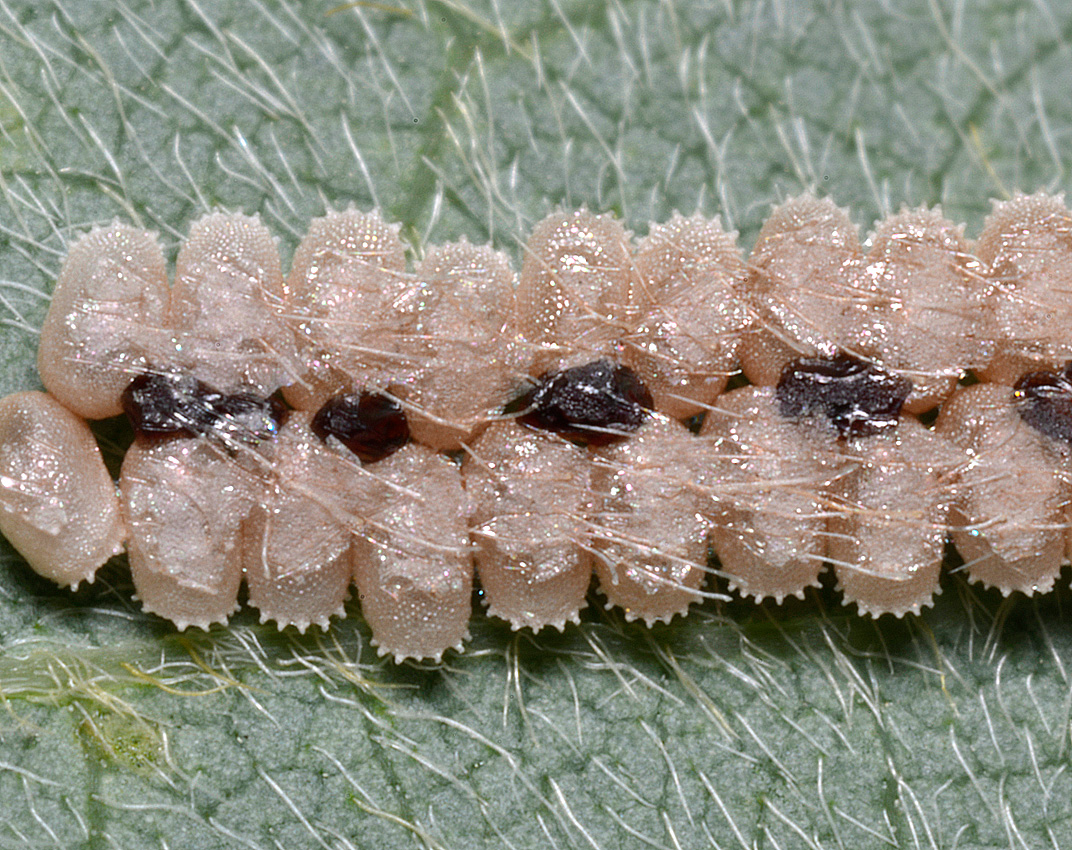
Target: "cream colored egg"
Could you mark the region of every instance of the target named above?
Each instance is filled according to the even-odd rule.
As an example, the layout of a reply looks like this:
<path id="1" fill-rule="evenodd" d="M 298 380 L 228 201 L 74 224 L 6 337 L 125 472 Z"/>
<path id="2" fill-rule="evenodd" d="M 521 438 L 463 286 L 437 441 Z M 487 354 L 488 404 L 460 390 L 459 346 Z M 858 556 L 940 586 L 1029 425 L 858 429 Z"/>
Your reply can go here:
<path id="1" fill-rule="evenodd" d="M 37 573 L 61 585 L 76 587 L 83 581 L 92 582 L 98 568 L 114 555 L 121 553 L 127 532 L 119 508 L 115 485 L 109 476 L 93 436 L 86 424 L 48 394 L 30 391 L 10 395 L 0 400 L 0 530 Z"/>
<path id="2" fill-rule="evenodd" d="M 415 375 L 397 391 L 406 404 L 412 438 L 438 450 L 456 450 L 480 432 L 517 391 L 522 357 L 508 328 L 514 314 L 516 277 L 506 255 L 485 246 L 474 246 L 465 241 L 430 247 L 415 274 L 419 291 L 414 350 L 420 351 L 420 363 Z"/>
<path id="3" fill-rule="evenodd" d="M 858 284 L 861 294 L 846 303 L 847 349 L 914 383 L 904 409 L 917 413 L 933 409 L 950 395 L 967 369 L 986 367 L 993 353 L 995 331 L 987 306 L 994 294 L 982 264 L 973 254 L 961 227 L 944 218 L 939 209 L 905 210 L 878 223 Z"/>
<path id="4" fill-rule="evenodd" d="M 170 296 L 163 255 L 153 233 L 116 223 L 104 228 L 94 230 L 71 245 L 56 284 L 49 310 L 42 328 L 38 352 L 38 368 L 45 387 L 61 403 L 83 418 L 98 419 L 121 414 L 120 395 L 131 379 L 148 368 L 169 366 L 174 359 L 170 330 Z"/>
<path id="5" fill-rule="evenodd" d="M 756 329 L 743 337 L 740 358 L 745 375 L 756 385 L 771 386 L 777 383 L 785 364 L 796 357 L 831 356 L 846 343 L 845 310 L 848 301 L 859 296 L 856 283 L 863 259 L 857 229 L 845 211 L 830 200 L 805 195 L 776 206 L 762 228 L 748 261 L 748 273 L 740 294 L 756 315 Z"/>
<path id="6" fill-rule="evenodd" d="M 292 266 L 286 280 L 286 315 L 299 340 L 299 345 L 306 372 L 285 393 L 288 401 L 299 409 L 314 411 L 328 398 L 341 390 L 382 389 L 392 382 L 405 383 L 420 367 L 420 351 L 412 351 L 420 289 L 406 270 L 405 249 L 398 235 L 399 225 L 386 223 L 377 210 L 366 214 L 352 208 L 314 219 L 294 255 Z"/>
<path id="7" fill-rule="evenodd" d="M 525 248 L 517 295 L 516 331 L 520 339 L 531 349 L 528 357 L 533 375 L 588 362 L 613 353 L 617 340 L 627 331 L 630 296 L 635 279 L 630 236 L 611 215 L 598 215 L 582 210 L 551 214 L 536 225 Z"/>
<path id="8" fill-rule="evenodd" d="M 370 626 L 380 654 L 392 656 L 397 663 L 409 658 L 439 660 L 447 649 L 461 649 L 469 634 L 473 570 L 468 535 L 468 504 L 458 466 L 449 459 L 413 442 L 367 468 L 388 491 L 377 510 L 368 517 L 367 531 L 356 540 L 353 550 L 353 568 L 363 615 Z"/>
<path id="9" fill-rule="evenodd" d="M 593 574 L 587 516 L 591 513 L 591 482 L 593 467 L 588 451 L 556 435 L 508 420 L 494 423 L 468 449 L 463 465 L 466 490 L 472 502 L 471 533 L 475 562 L 489 614 L 507 620 L 515 630 L 526 627 L 536 631 L 549 625 L 562 631 L 567 622 L 577 622 Z"/>
<path id="10" fill-rule="evenodd" d="M 596 470 L 593 479 L 592 535 L 599 586 L 609 605 L 621 607 L 627 620 L 642 619 L 647 625 L 668 621 L 702 599 L 700 589 L 707 575 L 709 498 L 696 483 L 704 476 L 707 459 L 704 446 L 680 422 L 655 413 L 632 436 L 600 448 L 595 453 Z"/>
<path id="11" fill-rule="evenodd" d="M 242 578 L 243 525 L 255 505 L 262 501 L 263 475 L 260 460 L 236 457 L 216 441 L 205 437 L 174 437 L 155 440 L 138 439 L 128 450 L 123 463 L 120 481 L 124 512 L 130 532 L 129 560 L 136 592 L 145 610 L 171 620 L 180 630 L 192 625 L 205 629 L 215 623 L 225 623 L 238 606 L 237 597 Z"/>
<path id="12" fill-rule="evenodd" d="M 872 615 L 919 613 L 922 607 L 932 604 L 938 585 L 956 476 L 966 461 L 965 453 L 944 437 L 925 428 L 912 416 L 904 413 L 897 424 L 878 433 L 846 441 L 842 451 L 851 458 L 852 473 L 839 479 L 832 488 L 838 499 L 838 508 L 829 524 L 828 554 L 846 601 L 856 603 L 861 613 Z"/>
<path id="13" fill-rule="evenodd" d="M 296 411 L 290 414 L 274 443 L 261 449 L 269 466 L 263 500 L 254 509 L 243 533 L 243 565 L 250 603 L 260 611 L 262 622 L 274 620 L 280 628 L 291 624 L 303 632 L 310 624 L 326 628 L 331 617 L 343 616 L 352 574 L 352 541 L 355 531 L 364 530 L 365 517 L 371 514 L 385 494 L 379 479 L 365 471 L 357 457 L 334 441 L 323 442 L 309 429 L 310 414 Z"/>
<path id="14" fill-rule="evenodd" d="M 824 424 L 809 420 L 784 419 L 773 387 L 743 387 L 721 396 L 706 416 L 700 436 L 710 444 L 711 463 L 705 479 L 716 501 L 711 541 L 732 590 L 758 600 L 769 597 L 780 603 L 788 596 L 804 597 L 805 588 L 817 586 L 827 553 L 828 521 L 832 513 L 831 488 L 852 469 L 837 446 L 836 434 Z"/>
<path id="15" fill-rule="evenodd" d="M 297 380 L 299 368 L 293 331 L 282 319 L 284 304 L 283 279 L 276 241 L 258 217 L 216 212 L 195 221 L 178 254 L 172 298 L 172 322 L 182 370 L 229 394 L 243 390 L 265 395 Z"/>
<path id="16" fill-rule="evenodd" d="M 942 408 L 935 430 L 963 448 L 969 459 L 960 476 L 952 517 L 952 536 L 970 579 L 998 589 L 1005 595 L 1017 590 L 1029 594 L 1050 592 L 1060 570 L 1064 554 L 1066 530 L 1065 512 L 1070 496 L 1068 477 L 1068 445 L 1048 438 L 1023 420 L 1017 409 L 1012 388 L 998 384 L 979 384 L 959 390 Z"/>
<path id="17" fill-rule="evenodd" d="M 640 375 L 653 395 L 657 410 L 676 419 L 698 414 L 719 395 L 736 367 L 741 332 L 750 326 L 752 317 L 737 293 L 747 272 L 734 233 L 726 233 L 718 220 L 696 215 L 686 218 L 676 213 L 667 224 L 654 224 L 648 236 L 638 245 L 634 259 L 637 277 L 632 300 L 637 323 L 624 338 L 623 359 Z"/>
<path id="18" fill-rule="evenodd" d="M 991 366 L 980 375 L 983 380 L 1011 385 L 1025 372 L 1055 368 L 1072 358 L 1072 217 L 1061 194 L 1055 195 L 1040 192 L 1030 195 L 1017 194 L 1009 201 L 995 201 L 977 242 L 978 258 L 987 266 L 989 278 L 996 291 L 989 302 L 999 339 L 997 353 Z"/>

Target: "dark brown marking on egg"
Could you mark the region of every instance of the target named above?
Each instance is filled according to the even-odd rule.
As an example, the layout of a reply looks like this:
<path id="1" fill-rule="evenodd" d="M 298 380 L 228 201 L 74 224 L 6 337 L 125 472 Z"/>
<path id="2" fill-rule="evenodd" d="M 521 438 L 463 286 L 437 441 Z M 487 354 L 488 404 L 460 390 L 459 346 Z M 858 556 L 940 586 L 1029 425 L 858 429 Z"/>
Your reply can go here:
<path id="1" fill-rule="evenodd" d="M 411 436 L 405 413 L 397 401 L 379 393 L 361 392 L 338 394 L 322 406 L 311 422 L 311 429 L 322 441 L 333 435 L 365 463 L 373 463 L 387 457 L 405 445 Z"/>
<path id="2" fill-rule="evenodd" d="M 1063 370 L 1034 372 L 1023 375 L 1014 386 L 1014 398 L 1021 418 L 1038 431 L 1053 439 L 1072 444 L 1072 361 Z"/>
<path id="3" fill-rule="evenodd" d="M 527 425 L 599 445 L 635 432 L 643 423 L 654 406 L 652 395 L 640 378 L 629 368 L 604 358 L 588 364 L 545 374 L 515 405 L 526 412 L 519 418 Z"/>
<path id="4" fill-rule="evenodd" d="M 275 398 L 264 399 L 248 393 L 224 394 L 192 376 L 174 373 L 145 373 L 133 379 L 121 395 L 122 407 L 136 433 L 143 437 L 159 437 L 181 435 L 190 437 L 214 435 L 225 441 L 234 440 L 245 443 L 254 443 L 274 438 L 286 412 L 281 402 Z"/>
<path id="5" fill-rule="evenodd" d="M 783 371 L 776 390 L 782 417 L 791 418 L 819 415 L 825 416 L 843 437 L 859 437 L 871 435 L 896 425 L 903 405 L 912 388 L 912 383 L 907 379 L 887 372 L 871 364 L 844 354 L 830 358 L 801 358 L 790 362 Z"/>

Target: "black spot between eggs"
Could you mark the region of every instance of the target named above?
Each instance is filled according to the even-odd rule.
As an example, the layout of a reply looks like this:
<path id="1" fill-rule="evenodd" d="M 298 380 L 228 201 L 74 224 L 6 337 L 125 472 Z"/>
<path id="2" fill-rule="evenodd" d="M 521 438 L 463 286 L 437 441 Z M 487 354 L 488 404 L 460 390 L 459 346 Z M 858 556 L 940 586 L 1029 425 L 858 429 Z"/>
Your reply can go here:
<path id="1" fill-rule="evenodd" d="M 405 411 L 396 401 L 382 394 L 361 392 L 337 394 L 323 405 L 311 421 L 311 429 L 323 442 L 331 435 L 338 439 L 364 463 L 373 463 L 387 457 L 405 445 L 411 437 Z"/>
<path id="2" fill-rule="evenodd" d="M 527 425 L 596 444 L 606 443 L 636 431 L 654 407 L 653 397 L 641 379 L 629 368 L 604 358 L 585 365 L 547 373 L 511 407 L 526 411 L 520 418 Z"/>
<path id="3" fill-rule="evenodd" d="M 900 376 L 892 375 L 874 365 L 844 354 L 829 358 L 801 358 L 790 362 L 783 371 L 776 389 L 781 415 L 789 419 L 815 415 L 825 416 L 843 437 L 864 437 L 896 425 L 904 403 L 912 389 L 912 382 Z"/>
<path id="4" fill-rule="evenodd" d="M 275 438 L 286 412 L 282 403 L 273 398 L 265 399 L 246 393 L 226 394 L 191 376 L 174 373 L 147 373 L 135 377 L 123 392 L 121 399 L 123 409 L 137 435 L 142 437 L 189 436 L 214 435 L 225 441 L 232 440 L 247 443 L 254 443 Z"/>
<path id="5" fill-rule="evenodd" d="M 1072 444 L 1072 361 L 1062 371 L 1042 371 L 1025 374 L 1014 386 L 1014 395 L 1021 418 L 1038 431 L 1053 439 Z"/>

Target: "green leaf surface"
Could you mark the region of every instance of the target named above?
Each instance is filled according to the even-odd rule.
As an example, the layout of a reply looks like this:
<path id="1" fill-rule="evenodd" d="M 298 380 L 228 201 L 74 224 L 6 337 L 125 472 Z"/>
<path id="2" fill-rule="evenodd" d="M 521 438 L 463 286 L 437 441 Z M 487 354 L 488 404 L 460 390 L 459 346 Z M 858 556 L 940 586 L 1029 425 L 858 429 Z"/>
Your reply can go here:
<path id="1" fill-rule="evenodd" d="M 3 543 L 0 581 L 0 848 L 175 848 L 1031 848 L 1072 846 L 1068 592 L 1006 601 L 945 575 L 937 607 L 909 621 L 862 621 L 828 589 L 785 607 L 713 602 L 673 625 L 647 630 L 594 607 L 563 635 L 518 635 L 478 614 L 469 651 L 434 669 L 379 662 L 357 609 L 327 633 L 303 637 L 259 624 L 248 610 L 212 633 L 183 635 L 139 611 L 122 564 L 109 565 L 94 586 L 71 594 L 39 578 Z M 903 204 L 938 203 L 976 233 L 991 197 L 1064 185 L 1072 116 L 1072 8 L 1060 4 L 729 0 L 720 3 L 457 0 L 364 2 L 0 0 L 0 393 L 36 387 L 35 340 L 66 245 L 90 227 L 118 217 L 160 231 L 171 257 L 190 223 L 213 206 L 262 214 L 288 257 L 311 217 L 352 202 L 402 222 L 413 248 L 465 236 L 518 254 L 529 227 L 558 204 L 614 211 L 638 234 L 676 210 L 721 213 L 749 247 L 772 203 L 811 187 L 850 207 L 862 227 Z"/>

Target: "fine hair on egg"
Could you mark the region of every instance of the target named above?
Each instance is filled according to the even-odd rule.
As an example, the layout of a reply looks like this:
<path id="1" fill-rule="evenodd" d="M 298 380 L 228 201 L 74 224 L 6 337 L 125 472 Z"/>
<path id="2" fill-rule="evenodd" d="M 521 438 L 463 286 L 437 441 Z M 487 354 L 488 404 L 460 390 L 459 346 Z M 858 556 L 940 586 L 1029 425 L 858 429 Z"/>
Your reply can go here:
<path id="1" fill-rule="evenodd" d="M 195 222 L 179 253 L 173 283 L 154 235 L 117 222 L 84 235 L 68 251 L 41 334 L 38 365 L 46 393 L 17 393 L 0 401 L 0 529 L 36 571 L 65 586 L 91 580 L 103 561 L 125 549 L 141 606 L 183 628 L 224 623 L 237 607 L 242 583 L 262 619 L 303 631 L 340 617 L 354 585 L 381 655 L 438 660 L 467 641 L 474 585 L 491 615 L 518 629 L 564 628 L 578 621 L 594 577 L 602 603 L 648 625 L 669 621 L 705 598 L 801 599 L 829 566 L 845 601 L 869 616 L 917 614 L 934 600 L 947 539 L 959 550 L 967 577 L 1003 592 L 1047 593 L 1068 556 L 1072 433 L 1072 310 L 1067 233 L 1072 219 L 1062 197 L 1038 193 L 997 202 L 975 241 L 936 208 L 907 209 L 878 222 L 868 239 L 833 201 L 805 195 L 774 207 L 748 257 L 716 218 L 676 215 L 638 240 L 611 216 L 583 210 L 554 212 L 534 227 L 518 266 L 503 252 L 464 241 L 429 247 L 412 268 L 396 224 L 354 207 L 315 218 L 286 270 L 271 233 L 257 217 L 216 211 Z M 136 432 L 116 484 L 108 477 L 86 422 L 123 413 Z"/>

